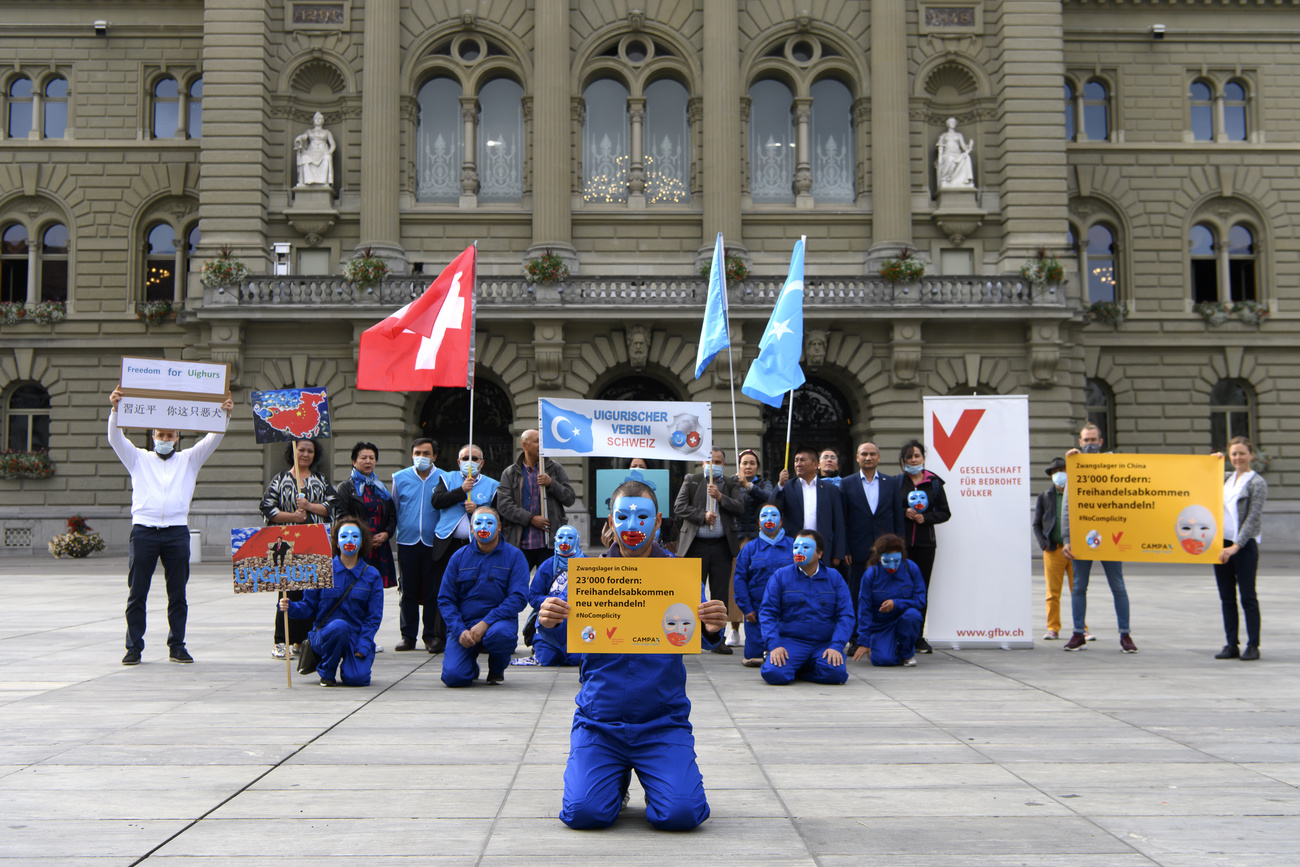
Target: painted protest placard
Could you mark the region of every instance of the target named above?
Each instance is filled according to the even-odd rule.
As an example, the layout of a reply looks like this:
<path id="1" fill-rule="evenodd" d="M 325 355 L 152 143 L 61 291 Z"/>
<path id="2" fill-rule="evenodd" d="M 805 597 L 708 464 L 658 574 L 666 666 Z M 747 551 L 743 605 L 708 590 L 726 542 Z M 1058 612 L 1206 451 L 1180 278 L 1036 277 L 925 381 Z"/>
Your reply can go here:
<path id="1" fill-rule="evenodd" d="M 235 594 L 327 588 L 333 586 L 332 552 L 328 528 L 326 524 L 307 524 L 231 529 L 233 586 Z"/>
<path id="2" fill-rule="evenodd" d="M 569 563 L 568 586 L 569 615 L 567 621 L 568 647 L 572 653 L 688 654 L 699 653 L 701 648 L 698 609 L 701 602 L 700 561 L 696 559 L 622 557 L 573 559 Z"/>
<path id="3" fill-rule="evenodd" d="M 539 404 L 541 451 L 551 457 L 591 457 L 598 456 L 686 461 L 708 461 L 711 455 L 712 439 L 711 404 L 705 402 L 600 401 L 560 399 L 540 399 Z"/>
<path id="4" fill-rule="evenodd" d="M 328 398 L 324 388 L 285 389 L 251 392 L 250 398 L 253 410 L 255 441 L 260 444 L 319 437 L 324 438 L 331 436 Z"/>
<path id="5" fill-rule="evenodd" d="M 1067 457 L 1071 554 L 1077 559 L 1090 560 L 1217 564 L 1222 547 L 1224 471 L 1222 459 L 1208 456 L 1156 454 L 1078 454 Z"/>
<path id="6" fill-rule="evenodd" d="M 610 511 L 610 499 L 614 490 L 625 481 L 640 481 L 648 485 L 656 494 L 662 516 L 666 520 L 671 517 L 671 506 L 673 497 L 669 489 L 670 475 L 668 470 L 630 469 L 602 469 L 596 471 L 596 492 L 595 515 L 599 518 L 608 518 Z"/>
<path id="7" fill-rule="evenodd" d="M 121 360 L 119 388 L 123 397 L 118 407 L 118 425 L 123 428 L 160 428 L 203 433 L 221 433 L 227 431 L 228 417 L 220 406 L 229 395 L 229 365 L 206 362 L 124 356 Z"/>

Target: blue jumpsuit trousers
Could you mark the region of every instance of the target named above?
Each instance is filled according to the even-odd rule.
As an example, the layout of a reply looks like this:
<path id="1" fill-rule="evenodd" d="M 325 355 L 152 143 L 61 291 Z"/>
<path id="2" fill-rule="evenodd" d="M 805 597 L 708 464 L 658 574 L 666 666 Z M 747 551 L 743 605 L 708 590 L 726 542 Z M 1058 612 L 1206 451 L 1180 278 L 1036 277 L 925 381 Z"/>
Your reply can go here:
<path id="1" fill-rule="evenodd" d="M 787 652 L 787 659 L 784 665 L 776 666 L 770 660 L 770 655 L 761 667 L 761 675 L 766 682 L 775 685 L 788 685 L 797 678 L 817 683 L 833 685 L 844 684 L 847 680 L 847 669 L 844 660 L 837 667 L 821 656 L 825 650 L 832 647 L 842 652 L 844 646 L 826 642 L 814 643 L 783 637 L 780 644 Z"/>
<path id="2" fill-rule="evenodd" d="M 915 655 L 915 647 L 923 626 L 923 616 L 920 610 L 908 608 L 898 618 L 882 623 L 874 620 L 862 643 L 866 644 L 870 651 L 870 661 L 873 666 L 895 666 Z"/>
<path id="3" fill-rule="evenodd" d="M 487 653 L 489 673 L 500 674 L 504 672 L 517 645 L 518 637 L 518 626 L 516 622 L 502 620 L 490 625 L 481 641 L 472 648 L 464 648 L 459 641 L 459 636 L 449 634 L 445 651 L 441 679 L 447 687 L 465 687 L 471 685 L 480 673 L 478 657 L 481 653 Z"/>
<path id="4" fill-rule="evenodd" d="M 355 637 L 346 620 L 339 618 L 331 621 L 321 628 L 310 633 L 309 638 L 312 648 L 320 656 L 316 670 L 321 679 L 334 680 L 338 671 L 338 681 L 347 686 L 366 686 L 370 684 L 374 655 L 372 650 L 365 658 L 359 659 L 355 656 Z"/>

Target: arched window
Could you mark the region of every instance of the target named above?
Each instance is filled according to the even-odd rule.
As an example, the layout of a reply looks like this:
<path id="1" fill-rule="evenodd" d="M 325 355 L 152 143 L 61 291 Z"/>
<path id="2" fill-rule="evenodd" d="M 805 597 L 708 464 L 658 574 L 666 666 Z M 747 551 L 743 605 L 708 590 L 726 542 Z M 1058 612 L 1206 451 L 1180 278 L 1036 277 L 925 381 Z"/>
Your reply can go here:
<path id="1" fill-rule="evenodd" d="M 1197 141 L 1213 141 L 1214 121 L 1213 92 L 1211 86 L 1206 81 L 1196 80 L 1190 86 L 1189 91 L 1190 115 L 1192 138 Z"/>
<path id="2" fill-rule="evenodd" d="M 755 82 L 748 91 L 751 102 L 749 126 L 750 176 L 750 191 L 753 202 L 767 204 L 792 204 L 794 200 L 793 180 L 796 160 L 796 146 L 791 111 L 793 98 L 789 89 L 784 83 L 769 79 Z"/>
<path id="3" fill-rule="evenodd" d="M 188 93 L 188 118 L 186 131 L 189 138 L 196 139 L 201 138 L 202 130 L 202 104 L 203 82 L 202 78 L 197 78 L 190 85 Z"/>
<path id="4" fill-rule="evenodd" d="M 153 226 L 147 234 L 143 295 L 145 301 L 172 301 L 176 300 L 177 275 L 180 271 L 173 227 L 165 223 L 160 223 Z"/>
<path id="5" fill-rule="evenodd" d="M 484 472 L 491 477 L 498 477 L 501 471 L 514 461 L 516 441 L 510 430 L 513 419 L 513 402 L 505 390 L 483 374 L 483 369 L 476 366 L 474 411 L 474 443 L 482 450 L 485 461 Z M 439 441 L 439 466 L 449 470 L 456 466 L 457 452 L 466 444 L 470 408 L 468 390 L 437 388 L 432 390 L 422 404 L 418 423 L 423 435 Z"/>
<path id="6" fill-rule="evenodd" d="M 1115 398 L 1112 388 L 1103 380 L 1089 377 L 1085 382 L 1085 410 L 1088 421 L 1096 425 L 1101 432 L 1107 449 L 1114 449 L 1117 445 L 1115 417 Z"/>
<path id="7" fill-rule="evenodd" d="M 1074 88 L 1068 80 L 1064 84 L 1064 98 L 1065 132 L 1067 141 L 1074 141 L 1076 137 L 1076 96 Z"/>
<path id="8" fill-rule="evenodd" d="M 1214 231 L 1208 226 L 1199 224 L 1192 227 L 1189 235 L 1190 249 L 1190 266 L 1192 286 L 1193 303 L 1217 302 L 1219 298 L 1218 268 L 1216 254 L 1216 237 Z"/>
<path id="9" fill-rule="evenodd" d="M 583 200 L 589 203 L 611 203 L 626 202 L 628 194 L 628 171 L 630 159 L 630 124 L 627 105 L 628 90 L 621 82 L 611 79 L 601 79 L 591 83 L 583 92 L 585 110 L 583 125 Z"/>
<path id="10" fill-rule="evenodd" d="M 1248 383 L 1234 379 L 1219 380 L 1210 393 L 1210 404 L 1211 448 L 1226 452 L 1228 442 L 1232 437 L 1242 436 L 1254 441 L 1254 426 L 1252 420 L 1254 405 L 1253 390 Z"/>
<path id="11" fill-rule="evenodd" d="M 51 404 L 48 392 L 40 384 L 29 383 L 17 387 L 10 394 L 6 403 L 5 424 L 6 446 L 9 450 L 24 451 L 49 450 L 50 409 Z"/>
<path id="12" fill-rule="evenodd" d="M 811 131 L 812 194 L 816 202 L 851 202 L 855 200 L 854 177 L 855 166 L 852 121 L 852 95 L 848 87 L 833 78 L 815 82 L 809 91 L 812 98 Z"/>
<path id="13" fill-rule="evenodd" d="M 419 115 L 417 125 L 417 200 L 424 202 L 457 202 L 461 194 L 460 173 L 462 161 L 463 143 L 460 103 L 462 88 L 456 80 L 438 76 L 426 82 L 418 92 Z"/>
<path id="14" fill-rule="evenodd" d="M 855 454 L 850 434 L 851 420 L 850 405 L 844 394 L 828 381 L 815 377 L 809 377 L 805 384 L 794 392 L 794 410 L 789 442 L 795 447 L 811 447 L 819 450 L 832 448 L 842 455 Z M 764 424 L 762 472 L 765 477 L 775 480 L 783 467 L 790 397 L 787 393 L 780 410 L 766 405 L 761 409 Z"/>
<path id="15" fill-rule="evenodd" d="M 688 113 L 688 90 L 676 80 L 663 78 L 655 81 L 645 88 L 646 109 L 643 147 L 646 181 L 645 197 L 648 204 L 687 204 L 690 198 L 690 125 Z"/>
<path id="16" fill-rule="evenodd" d="M 29 241 L 27 229 L 19 224 L 11 224 L 0 231 L 0 303 L 13 303 L 24 304 L 28 302 L 29 264 Z"/>
<path id="17" fill-rule="evenodd" d="M 179 88 L 175 78 L 163 77 L 156 82 L 153 89 L 153 103 L 152 134 L 153 138 L 173 138 L 179 129 Z"/>
<path id="18" fill-rule="evenodd" d="M 1116 271 L 1114 233 L 1104 224 L 1095 224 L 1088 229 L 1087 240 L 1085 270 L 1087 277 L 1089 303 L 1108 301 L 1112 302 L 1117 299 Z"/>
<path id="19" fill-rule="evenodd" d="M 478 98 L 480 107 L 477 148 L 477 167 L 479 182 L 478 201 L 483 202 L 518 202 L 523 194 L 524 127 L 522 108 L 523 89 L 516 81 L 506 78 L 497 78 L 487 83 L 480 89 Z"/>
<path id="20" fill-rule="evenodd" d="M 43 110 L 43 134 L 45 138 L 52 139 L 64 138 L 66 134 L 68 115 L 68 97 L 69 89 L 67 80 L 61 77 L 53 77 L 47 81 L 44 88 Z"/>
<path id="21" fill-rule="evenodd" d="M 33 88 L 31 79 L 24 76 L 19 76 L 11 81 L 7 96 L 7 114 L 6 135 L 10 138 L 27 138 L 33 128 L 34 112 Z"/>
<path id="22" fill-rule="evenodd" d="M 1255 242 L 1253 234 L 1246 226 L 1239 224 L 1231 227 L 1228 236 L 1228 272 L 1229 300 L 1235 302 L 1256 300 L 1256 259 Z"/>
<path id="23" fill-rule="evenodd" d="M 42 233 L 41 240 L 39 268 L 40 284 L 40 300 L 66 302 L 68 298 L 69 268 L 69 231 L 64 225 L 56 223 L 47 227 Z"/>
<path id="24" fill-rule="evenodd" d="M 1236 80 L 1225 84 L 1223 105 L 1224 117 L 1223 129 L 1225 138 L 1229 141 L 1246 141 L 1248 132 L 1247 115 L 1247 96 L 1245 87 Z"/>
<path id="25" fill-rule="evenodd" d="M 1083 93 L 1083 125 L 1087 139 L 1093 141 L 1108 141 L 1110 132 L 1109 101 L 1109 90 L 1103 82 L 1094 79 L 1086 83 Z"/>

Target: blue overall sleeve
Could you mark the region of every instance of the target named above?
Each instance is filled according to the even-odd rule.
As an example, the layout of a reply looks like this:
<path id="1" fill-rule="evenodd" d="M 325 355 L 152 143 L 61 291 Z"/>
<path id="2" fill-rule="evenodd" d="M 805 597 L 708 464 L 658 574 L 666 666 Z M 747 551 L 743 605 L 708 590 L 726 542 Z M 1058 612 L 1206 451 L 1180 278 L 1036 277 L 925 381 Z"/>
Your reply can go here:
<path id="1" fill-rule="evenodd" d="M 367 603 L 367 608 L 356 650 L 364 654 L 372 654 L 374 650 L 374 638 L 381 624 L 383 616 L 383 581 L 377 570 L 372 566 L 368 566 L 362 578 L 370 582 L 370 591 Z"/>
<path id="2" fill-rule="evenodd" d="M 837 572 L 832 578 L 836 593 L 836 624 L 832 639 L 832 645 L 841 650 L 849 640 L 853 631 L 854 623 L 854 611 L 851 597 L 847 584 Z"/>
<path id="3" fill-rule="evenodd" d="M 305 590 L 301 601 L 290 601 L 288 613 L 291 618 L 295 619 L 316 621 L 319 606 L 321 593 L 318 589 Z"/>
<path id="4" fill-rule="evenodd" d="M 438 607 L 442 614 L 447 628 L 448 639 L 451 640 L 459 636 L 466 628 L 460 610 L 461 603 L 459 582 L 452 579 L 459 571 L 464 555 L 473 549 L 467 545 L 455 552 L 448 562 L 438 596 Z"/>
<path id="5" fill-rule="evenodd" d="M 862 576 L 859 596 L 858 615 L 858 636 L 865 636 L 869 630 L 879 604 L 874 602 L 873 586 L 877 580 L 879 569 L 875 566 L 870 566 Z"/>
<path id="6" fill-rule="evenodd" d="M 534 610 L 538 610 L 542 602 L 550 595 L 549 591 L 554 579 L 554 556 L 543 562 L 538 568 L 528 589 L 528 603 Z"/>
<path id="7" fill-rule="evenodd" d="M 526 605 L 529 582 L 529 572 L 527 562 L 522 552 L 512 547 L 508 552 L 510 556 L 509 563 L 510 572 L 508 580 L 507 593 L 503 601 L 483 618 L 489 627 L 500 621 L 517 621 L 519 615 Z"/>
<path id="8" fill-rule="evenodd" d="M 781 646 L 779 630 L 783 603 L 784 583 L 787 568 L 783 568 L 774 574 L 769 580 L 759 613 L 759 620 L 762 634 L 766 648 L 769 652 Z M 787 567 L 791 569 L 798 567 Z"/>

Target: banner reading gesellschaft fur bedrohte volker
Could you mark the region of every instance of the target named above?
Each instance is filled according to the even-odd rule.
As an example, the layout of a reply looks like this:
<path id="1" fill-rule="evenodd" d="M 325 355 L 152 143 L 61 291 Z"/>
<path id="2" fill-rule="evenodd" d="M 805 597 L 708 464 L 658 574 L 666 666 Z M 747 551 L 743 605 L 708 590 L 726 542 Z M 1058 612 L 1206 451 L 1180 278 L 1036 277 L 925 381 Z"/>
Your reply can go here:
<path id="1" fill-rule="evenodd" d="M 551 457 L 589 457 L 596 456 L 695 461 L 710 459 L 712 445 L 711 404 L 706 402 L 603 401 L 558 399 L 540 399 L 539 404 L 541 451 Z"/>
<path id="2" fill-rule="evenodd" d="M 1076 559 L 1215 564 L 1222 549 L 1223 521 L 1223 460 L 1208 456 L 1153 454 L 1077 455 L 1067 457 L 1071 553 Z"/>
<path id="3" fill-rule="evenodd" d="M 952 518 L 936 528 L 937 550 L 929 592 L 925 637 L 933 645 L 961 648 L 981 647 L 1032 648 L 1032 612 L 1029 501 L 1031 492 L 1028 397 L 1022 396 L 925 397 L 924 402 L 924 428 L 927 447 L 926 467 L 943 478 Z"/>

